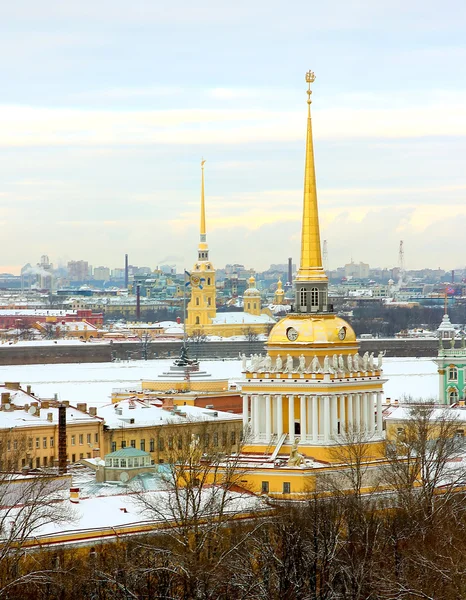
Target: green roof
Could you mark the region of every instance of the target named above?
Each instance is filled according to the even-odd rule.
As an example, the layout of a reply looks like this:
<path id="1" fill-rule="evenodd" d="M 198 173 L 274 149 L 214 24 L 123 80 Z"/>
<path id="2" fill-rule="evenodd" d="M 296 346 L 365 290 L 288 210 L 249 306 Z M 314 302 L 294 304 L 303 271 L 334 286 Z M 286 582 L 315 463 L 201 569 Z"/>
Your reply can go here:
<path id="1" fill-rule="evenodd" d="M 126 447 L 106 455 L 105 454 L 105 458 L 109 457 L 114 458 L 125 458 L 140 457 L 151 456 L 148 452 L 131 447 Z"/>

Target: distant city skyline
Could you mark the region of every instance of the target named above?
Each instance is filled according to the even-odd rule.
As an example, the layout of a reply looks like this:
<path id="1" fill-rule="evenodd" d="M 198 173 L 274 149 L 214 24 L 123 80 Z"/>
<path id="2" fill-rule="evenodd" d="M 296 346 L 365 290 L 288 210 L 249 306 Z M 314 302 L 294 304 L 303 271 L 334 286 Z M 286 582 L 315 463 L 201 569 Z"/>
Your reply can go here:
<path id="1" fill-rule="evenodd" d="M 261 270 L 299 255 L 306 107 L 304 73 L 310 68 L 316 72 L 312 106 L 322 240 L 327 238 L 330 269 L 353 260 L 396 267 L 399 240 L 404 239 L 406 269 L 465 268 L 463 236 L 466 228 L 466 83 L 464 77 L 466 5 L 459 0 L 447 0 L 443 3 L 393 0 L 321 3 L 304 1 L 260 0 L 224 5 L 208 0 L 200 4 L 178 0 L 166 5 L 140 0 L 120 0 L 67 4 L 54 0 L 43 3 L 21 0 L 3 7 L 0 28 L 0 74 L 3 82 L 0 103 L 0 196 L 2 236 L 0 271 L 18 274 L 22 266 L 47 254 L 55 265 L 82 259 L 96 266 L 121 266 L 126 251 L 135 265 L 171 263 L 190 269 L 197 256 L 201 157 L 206 158 L 207 236 L 214 266 L 238 262 Z"/>

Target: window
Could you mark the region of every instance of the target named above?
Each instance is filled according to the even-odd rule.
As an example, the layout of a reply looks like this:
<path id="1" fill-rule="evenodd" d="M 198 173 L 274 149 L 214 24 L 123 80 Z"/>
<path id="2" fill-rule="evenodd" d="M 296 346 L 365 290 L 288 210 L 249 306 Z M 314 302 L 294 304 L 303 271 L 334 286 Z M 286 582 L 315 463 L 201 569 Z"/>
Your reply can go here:
<path id="1" fill-rule="evenodd" d="M 208 301 L 208 306 L 211 306 L 211 299 L 209 296 Z"/>
<path id="2" fill-rule="evenodd" d="M 198 315 L 196 318 L 196 324 L 200 324 L 200 319 Z"/>
<path id="3" fill-rule="evenodd" d="M 160 437 L 158 441 L 158 447 L 159 451 L 164 451 L 164 442 L 163 438 Z"/>
<path id="4" fill-rule="evenodd" d="M 145 451 L 145 439 L 141 439 L 140 442 L 140 449 L 143 451 Z"/>
<path id="5" fill-rule="evenodd" d="M 199 297 L 196 297 L 196 305 L 199 306 L 199 299 L 200 301 Z"/>
<path id="6" fill-rule="evenodd" d="M 150 452 L 154 452 L 155 450 L 155 441 L 154 439 L 150 439 L 150 444 L 149 448 Z"/>
<path id="7" fill-rule="evenodd" d="M 248 302 L 247 305 L 247 309 L 250 310 L 250 302 Z"/>
<path id="8" fill-rule="evenodd" d="M 311 306 L 316 307 L 314 306 L 318 306 L 319 303 L 318 298 L 318 289 L 316 288 L 312 288 L 311 291 Z"/>
<path id="9" fill-rule="evenodd" d="M 95 443 L 99 443 L 99 434 L 97 433 L 95 433 L 94 440 L 95 438 Z"/>
<path id="10" fill-rule="evenodd" d="M 36 449 L 40 448 L 40 438 L 36 438 L 35 441 L 35 445 Z"/>
<path id="11" fill-rule="evenodd" d="M 204 436 L 204 446 L 207 447 L 209 446 L 210 441 L 210 437 L 208 433 L 205 433 Z"/>
<path id="12" fill-rule="evenodd" d="M 111 452 L 115 452 L 117 449 L 117 445 L 115 441 L 112 441 L 111 444 Z"/>
<path id="13" fill-rule="evenodd" d="M 224 432 L 222 434 L 222 445 L 224 448 L 227 444 L 227 434 L 228 433 Z"/>
<path id="14" fill-rule="evenodd" d="M 87 456 L 88 459 L 91 458 L 91 452 L 90 454 L 88 451 Z"/>
<path id="15" fill-rule="evenodd" d="M 120 458 L 120 465 L 122 468 L 126 468 L 127 464 L 127 463 L 126 459 L 122 458 L 121 460 Z"/>
<path id="16" fill-rule="evenodd" d="M 291 490 L 290 482 L 283 482 L 283 494 L 290 494 L 290 488 Z"/>
<path id="17" fill-rule="evenodd" d="M 79 456 L 80 460 L 84 458 L 84 454 L 82 453 L 81 452 Z"/>
<path id="18" fill-rule="evenodd" d="M 234 445 L 236 444 L 236 433 L 235 431 L 231 431 L 230 438 L 231 444 Z"/>
<path id="19" fill-rule="evenodd" d="M 170 450 L 173 449 L 173 436 L 169 436 L 168 441 L 168 447 Z"/>
<path id="20" fill-rule="evenodd" d="M 71 444 L 72 446 L 75 445 L 75 435 L 72 435 L 71 438 Z"/>
<path id="21" fill-rule="evenodd" d="M 178 450 L 182 450 L 183 445 L 182 436 L 179 436 L 178 438 L 178 442 L 177 447 L 178 445 Z"/>
<path id="22" fill-rule="evenodd" d="M 90 444 L 91 444 L 91 435 L 89 432 L 87 435 L 87 443 Z"/>
<path id="23" fill-rule="evenodd" d="M 48 462 L 48 458 L 46 457 L 44 457 L 43 460 L 43 466 L 46 467 L 47 467 Z"/>
<path id="24" fill-rule="evenodd" d="M 207 285 L 211 285 L 211 279 L 209 276 L 207 279 Z"/>
<path id="25" fill-rule="evenodd" d="M 457 381 L 458 379 L 458 369 L 454 366 L 450 366 L 448 369 L 448 377 L 449 381 Z"/>
<path id="26" fill-rule="evenodd" d="M 463 438 L 464 436 L 464 430 L 462 429 L 458 429 L 455 434 L 455 437 L 459 438 Z"/>
<path id="27" fill-rule="evenodd" d="M 121 448 L 126 448 L 126 442 L 124 439 L 121 443 Z"/>
<path id="28" fill-rule="evenodd" d="M 36 457 L 36 468 L 40 468 L 40 457 Z"/>
<path id="29" fill-rule="evenodd" d="M 307 296 L 306 289 L 304 288 L 300 288 L 300 306 L 305 307 L 307 306 Z"/>
<path id="30" fill-rule="evenodd" d="M 47 448 L 47 437 L 43 437 L 43 448 Z"/>
<path id="31" fill-rule="evenodd" d="M 261 493 L 263 494 L 267 494 L 269 491 L 269 482 L 267 481 L 262 481 L 261 489 Z"/>
<path id="32" fill-rule="evenodd" d="M 83 445 L 84 441 L 83 441 L 84 439 L 83 434 L 79 434 L 79 445 Z"/>
<path id="33" fill-rule="evenodd" d="M 29 438 L 28 441 L 28 446 L 29 450 L 32 450 L 33 446 L 33 438 Z"/>
<path id="34" fill-rule="evenodd" d="M 76 454 L 72 454 L 72 463 L 75 463 L 76 461 Z"/>
<path id="35" fill-rule="evenodd" d="M 218 434 L 219 433 L 215 432 L 213 434 L 213 446 L 216 447 L 218 446 Z"/>
<path id="36" fill-rule="evenodd" d="M 134 439 L 130 441 L 130 445 L 132 448 L 136 448 L 136 439 L 135 441 Z"/>
<path id="37" fill-rule="evenodd" d="M 54 446 L 54 437 L 50 437 L 50 448 L 53 448 Z"/>
<path id="38" fill-rule="evenodd" d="M 453 404 L 457 402 L 458 402 L 459 395 L 458 397 L 458 391 L 455 389 L 451 389 L 448 393 L 448 399 L 450 404 Z"/>

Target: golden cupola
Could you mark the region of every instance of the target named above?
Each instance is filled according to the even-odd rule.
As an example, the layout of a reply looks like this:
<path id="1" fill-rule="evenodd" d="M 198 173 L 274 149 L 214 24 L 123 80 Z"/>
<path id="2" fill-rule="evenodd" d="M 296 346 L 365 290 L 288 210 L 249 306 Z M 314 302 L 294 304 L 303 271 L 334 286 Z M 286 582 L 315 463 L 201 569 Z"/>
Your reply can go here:
<path id="1" fill-rule="evenodd" d="M 277 288 L 274 295 L 274 303 L 277 305 L 282 305 L 284 301 L 285 292 L 284 292 L 281 280 L 281 278 L 280 277 L 277 283 Z"/>

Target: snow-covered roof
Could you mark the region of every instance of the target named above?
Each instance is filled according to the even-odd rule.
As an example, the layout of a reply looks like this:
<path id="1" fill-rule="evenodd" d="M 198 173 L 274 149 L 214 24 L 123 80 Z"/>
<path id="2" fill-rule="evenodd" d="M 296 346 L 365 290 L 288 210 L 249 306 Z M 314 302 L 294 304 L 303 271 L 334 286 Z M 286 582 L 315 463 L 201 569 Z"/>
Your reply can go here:
<path id="1" fill-rule="evenodd" d="M 15 316 L 20 317 L 33 316 L 53 316 L 57 317 L 74 316 L 77 314 L 76 311 L 70 310 L 48 309 L 0 309 L 0 316 Z"/>
<path id="2" fill-rule="evenodd" d="M 58 425 L 58 408 L 53 407 L 36 409 L 35 415 L 22 409 L 6 411 L 4 410 L 0 411 L 0 429 L 11 428 L 16 428 L 44 426 L 51 426 Z M 74 424 L 88 424 L 92 422 L 99 422 L 99 419 L 70 406 L 66 408 L 66 417 L 67 425 Z M 51 417 L 49 421 L 48 417 L 49 413 Z"/>
<path id="3" fill-rule="evenodd" d="M 178 424 L 193 421 L 206 421 L 239 420 L 239 416 L 235 414 L 187 405 L 177 407 L 177 412 L 161 408 L 150 402 L 136 399 L 128 398 L 115 403 L 108 404 L 98 409 L 98 415 L 104 419 L 105 425 L 111 428 L 150 426 L 156 426 L 168 424 Z"/>
<path id="4" fill-rule="evenodd" d="M 254 315 L 244 312 L 223 312 L 217 314 L 217 316 L 212 319 L 212 325 L 233 324 L 275 324 L 276 322 L 273 318 L 266 314 Z"/>
<path id="5" fill-rule="evenodd" d="M 447 406 L 445 407 L 433 408 L 430 418 L 433 421 L 447 418 L 452 420 L 456 420 L 460 422 L 466 422 L 466 407 L 462 408 L 454 408 Z M 389 413 L 384 417 L 388 421 L 402 421 L 407 420 L 412 416 L 410 404 L 406 403 L 395 407 L 391 407 Z"/>

